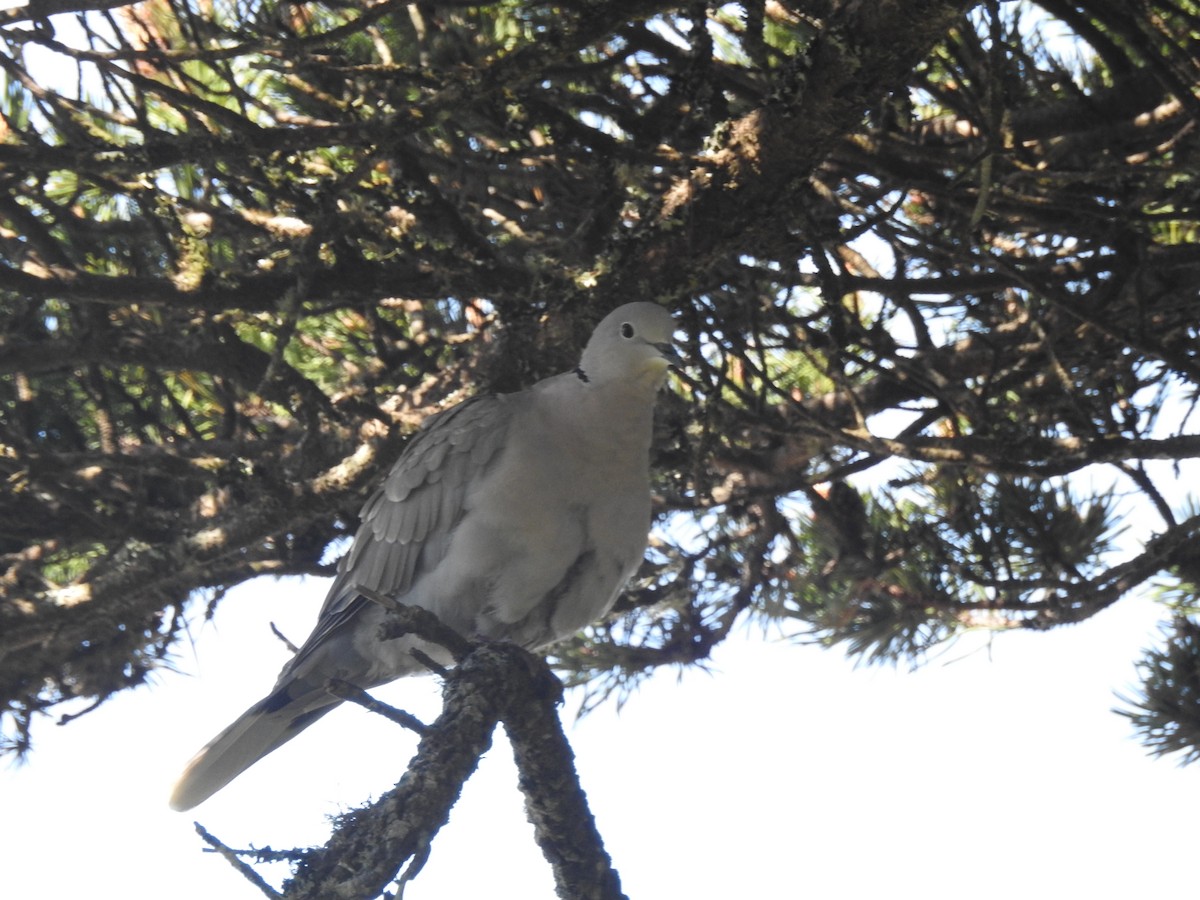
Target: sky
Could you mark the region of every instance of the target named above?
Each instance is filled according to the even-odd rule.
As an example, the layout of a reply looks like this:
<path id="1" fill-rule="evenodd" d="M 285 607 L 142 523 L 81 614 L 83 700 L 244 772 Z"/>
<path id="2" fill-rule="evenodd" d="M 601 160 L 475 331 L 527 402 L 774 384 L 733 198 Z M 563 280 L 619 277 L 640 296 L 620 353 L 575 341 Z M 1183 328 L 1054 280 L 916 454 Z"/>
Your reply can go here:
<path id="1" fill-rule="evenodd" d="M 711 671 L 660 672 L 618 711 L 612 702 L 576 722 L 577 694 L 563 708 L 583 785 L 629 898 L 920 898 L 1174 895 L 1196 882 L 1195 811 L 1200 804 L 1200 769 L 1149 757 L 1112 706 L 1136 684 L 1133 662 L 1154 634 L 1159 612 L 1151 601 L 1131 597 L 1086 623 L 1045 634 L 967 635 L 919 670 L 856 667 L 837 652 L 746 629 L 717 650 Z M 193 752 L 269 688 L 288 651 L 268 630 L 272 620 L 294 640 L 306 635 L 324 594 L 322 579 L 260 579 L 232 590 L 212 622 L 194 624 L 194 642 L 152 686 L 128 693 L 61 729 L 45 719 L 27 765 L 0 767 L 0 845 L 4 859 L 3 895 L 28 900 L 89 896 L 240 900 L 262 896 L 221 858 L 206 852 L 191 823 L 198 821 L 230 846 L 283 848 L 324 842 L 330 815 L 392 787 L 415 748 L 415 738 L 361 709 L 341 707 L 190 813 L 173 813 L 166 805 L 170 784 Z M 509 747 L 501 731 L 438 839 L 426 869 L 405 889 L 406 900 L 492 897 L 551 900 L 554 884 L 525 819 Z M 431 721 L 439 710 L 437 679 L 417 676 L 383 688 L 377 694 Z M 278 866 L 265 872 L 276 885 L 287 872 Z"/>

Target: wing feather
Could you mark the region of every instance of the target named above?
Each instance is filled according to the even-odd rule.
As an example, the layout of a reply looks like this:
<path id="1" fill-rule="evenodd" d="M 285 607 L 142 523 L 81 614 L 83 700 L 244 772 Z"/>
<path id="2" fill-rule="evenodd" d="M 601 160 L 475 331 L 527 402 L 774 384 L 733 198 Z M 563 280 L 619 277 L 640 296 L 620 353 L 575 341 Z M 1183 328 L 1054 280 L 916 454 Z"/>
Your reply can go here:
<path id="1" fill-rule="evenodd" d="M 412 438 L 379 489 L 365 502 L 360 514 L 361 523 L 349 552 L 343 557 L 313 633 L 288 666 L 292 668 L 333 630 L 349 619 L 363 601 L 355 588 L 365 587 L 401 601 L 423 572 L 435 567 L 449 550 L 451 533 L 462 515 L 464 502 L 470 487 L 488 472 L 499 454 L 512 412 L 505 395 L 482 395 L 429 418 Z"/>

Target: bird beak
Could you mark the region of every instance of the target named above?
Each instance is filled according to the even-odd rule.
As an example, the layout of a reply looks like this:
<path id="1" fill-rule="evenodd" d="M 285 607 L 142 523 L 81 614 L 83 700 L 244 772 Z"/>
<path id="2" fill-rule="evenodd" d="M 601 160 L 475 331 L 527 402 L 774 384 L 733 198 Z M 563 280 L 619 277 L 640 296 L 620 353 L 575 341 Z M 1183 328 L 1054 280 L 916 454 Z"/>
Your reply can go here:
<path id="1" fill-rule="evenodd" d="M 671 367 L 678 368 L 682 366 L 684 361 L 682 357 L 675 346 L 668 342 L 661 342 L 653 345 L 659 352 L 664 360 L 666 360 Z"/>

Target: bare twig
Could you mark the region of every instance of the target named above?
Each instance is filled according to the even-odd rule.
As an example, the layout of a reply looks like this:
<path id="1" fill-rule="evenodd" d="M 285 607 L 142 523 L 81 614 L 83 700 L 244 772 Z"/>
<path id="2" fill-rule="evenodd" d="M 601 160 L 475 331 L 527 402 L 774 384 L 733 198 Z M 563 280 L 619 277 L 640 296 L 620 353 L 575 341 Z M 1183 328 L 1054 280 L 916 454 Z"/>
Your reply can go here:
<path id="1" fill-rule="evenodd" d="M 198 834 L 212 849 L 220 855 L 261 891 L 267 897 L 276 900 L 283 896 L 266 882 L 255 870 L 240 858 L 238 852 L 230 848 L 205 829 L 200 823 L 196 822 L 195 827 Z"/>
<path id="2" fill-rule="evenodd" d="M 393 722 L 422 735 L 428 732 L 428 726 L 410 713 L 379 701 L 354 684 L 339 678 L 331 678 L 326 685 L 329 692 L 340 699 L 354 703 Z"/>

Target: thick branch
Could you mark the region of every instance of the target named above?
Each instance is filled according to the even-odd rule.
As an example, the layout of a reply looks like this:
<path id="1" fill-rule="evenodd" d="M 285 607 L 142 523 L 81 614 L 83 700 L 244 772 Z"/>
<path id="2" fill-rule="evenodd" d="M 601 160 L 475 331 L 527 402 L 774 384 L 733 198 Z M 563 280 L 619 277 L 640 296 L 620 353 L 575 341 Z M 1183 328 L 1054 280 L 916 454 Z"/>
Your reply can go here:
<path id="1" fill-rule="evenodd" d="M 729 137 L 721 149 L 697 159 L 693 170 L 666 191 L 656 220 L 622 249 L 623 261 L 613 267 L 614 276 L 603 288 L 614 296 L 669 297 L 695 283 L 699 271 L 740 251 L 756 254 L 792 239 L 784 224 L 795 220 L 800 211 L 794 207 L 801 186 L 842 135 L 861 124 L 863 110 L 877 104 L 928 52 L 969 4 L 952 0 L 921 0 L 917 2 L 831 3 L 829 17 L 820 23 L 805 68 L 779 80 L 768 102 L 724 128 Z"/>
<path id="2" fill-rule="evenodd" d="M 561 686 L 542 662 L 514 645 L 499 643 L 476 646 L 446 678 L 443 713 L 425 733 L 409 768 L 397 786 L 375 803 L 340 818 L 327 845 L 307 857 L 281 895 L 290 900 L 340 898 L 355 900 L 377 896 L 409 864 L 402 881 L 414 877 L 425 861 L 430 843 L 447 820 L 464 784 L 490 746 L 495 725 L 503 719 L 514 746 L 521 784 L 538 841 L 553 867 L 560 897 L 576 900 L 621 900 L 619 879 L 604 849 L 575 774 L 570 751 L 554 708 L 561 696 Z"/>
<path id="3" fill-rule="evenodd" d="M 115 9 L 120 7 L 132 5 L 139 0 L 29 0 L 25 4 L 6 9 L 0 10 L 0 24 L 5 25 L 25 21 L 43 20 L 53 15 L 69 13 Z"/>
<path id="4" fill-rule="evenodd" d="M 532 675 L 530 695 L 507 704 L 503 718 L 505 728 L 512 742 L 519 775 L 519 786 L 525 796 L 527 813 L 535 828 L 535 837 L 554 872 L 558 895 L 565 900 L 623 900 L 619 876 L 604 848 L 573 764 L 573 753 L 564 733 L 555 707 L 561 695 L 561 685 L 540 662 Z"/>
<path id="5" fill-rule="evenodd" d="M 507 689 L 506 680 L 486 651 L 480 656 L 471 654 L 446 681 L 443 712 L 423 736 L 418 751 L 400 782 L 375 803 L 340 817 L 327 844 L 306 858 L 281 894 L 289 900 L 364 900 L 378 895 L 411 860 L 409 878 L 421 867 L 431 841 L 446 822 L 463 786 L 489 748 L 501 710 L 500 694 Z"/>
<path id="6" fill-rule="evenodd" d="M 1043 630 L 1083 621 L 1118 601 L 1130 591 L 1161 572 L 1166 566 L 1196 559 L 1196 546 L 1200 536 L 1200 514 L 1169 528 L 1147 541 L 1144 550 L 1132 559 L 1106 570 L 1089 580 L 1085 590 L 1052 596 L 1044 609 L 1039 610 L 1036 615 L 1022 622 L 1022 627 L 1035 630 Z"/>

